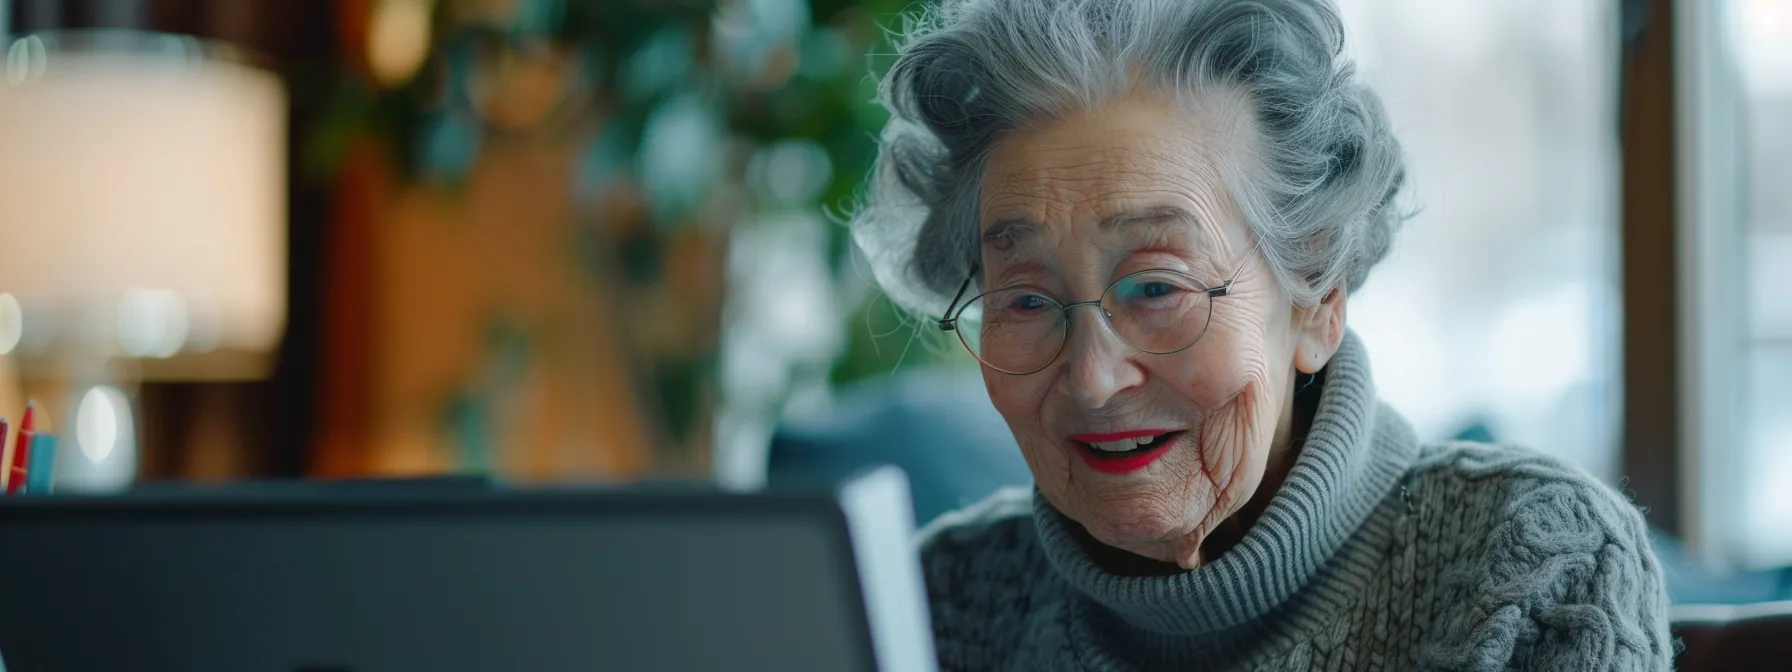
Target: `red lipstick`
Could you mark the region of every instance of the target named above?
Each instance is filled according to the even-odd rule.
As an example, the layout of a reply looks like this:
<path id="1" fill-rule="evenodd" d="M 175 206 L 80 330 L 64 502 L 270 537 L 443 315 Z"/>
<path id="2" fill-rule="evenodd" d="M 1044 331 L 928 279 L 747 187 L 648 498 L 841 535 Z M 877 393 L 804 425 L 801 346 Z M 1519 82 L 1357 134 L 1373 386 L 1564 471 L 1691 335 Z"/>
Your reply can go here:
<path id="1" fill-rule="evenodd" d="M 1071 437 L 1077 444 L 1076 450 L 1091 468 L 1103 473 L 1118 475 L 1128 474 L 1145 468 L 1169 452 L 1182 438 L 1182 432 L 1166 430 L 1142 430 L 1100 434 L 1078 434 Z M 1100 451 L 1087 444 L 1160 435 L 1164 435 L 1162 440 L 1154 444 L 1148 449 L 1116 454 Z"/>

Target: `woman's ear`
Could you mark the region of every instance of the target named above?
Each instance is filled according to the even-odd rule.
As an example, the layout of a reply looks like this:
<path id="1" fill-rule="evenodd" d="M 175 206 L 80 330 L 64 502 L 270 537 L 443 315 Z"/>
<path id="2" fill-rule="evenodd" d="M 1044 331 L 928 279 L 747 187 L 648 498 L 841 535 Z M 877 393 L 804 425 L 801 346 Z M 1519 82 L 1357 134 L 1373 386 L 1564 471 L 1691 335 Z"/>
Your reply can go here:
<path id="1" fill-rule="evenodd" d="M 1295 310 L 1294 320 L 1295 340 L 1294 364 L 1297 371 L 1306 374 L 1313 374 L 1323 369 L 1340 346 L 1344 332 L 1347 291 L 1343 288 L 1334 288 L 1316 305 Z"/>

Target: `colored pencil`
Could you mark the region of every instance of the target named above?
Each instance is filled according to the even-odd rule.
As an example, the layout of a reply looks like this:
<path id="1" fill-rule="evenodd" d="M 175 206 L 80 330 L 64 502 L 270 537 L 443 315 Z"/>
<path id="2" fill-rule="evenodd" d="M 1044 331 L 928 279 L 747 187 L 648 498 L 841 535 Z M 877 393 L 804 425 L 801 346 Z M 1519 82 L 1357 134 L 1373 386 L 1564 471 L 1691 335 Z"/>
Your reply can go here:
<path id="1" fill-rule="evenodd" d="M 17 493 L 24 488 L 28 469 L 31 440 L 34 430 L 35 403 L 29 401 L 17 428 L 15 441 L 8 457 L 5 461 L 7 476 L 5 490 L 7 494 Z"/>
<path id="2" fill-rule="evenodd" d="M 12 450 L 11 445 L 6 442 L 9 426 L 4 417 L 0 417 L 0 494 L 4 493 L 10 470 L 3 467 L 10 464 Z"/>
<path id="3" fill-rule="evenodd" d="M 57 437 L 52 434 L 38 433 L 33 436 L 29 451 L 30 464 L 26 475 L 26 484 L 24 490 L 25 494 L 50 494 L 52 489 L 57 443 Z"/>

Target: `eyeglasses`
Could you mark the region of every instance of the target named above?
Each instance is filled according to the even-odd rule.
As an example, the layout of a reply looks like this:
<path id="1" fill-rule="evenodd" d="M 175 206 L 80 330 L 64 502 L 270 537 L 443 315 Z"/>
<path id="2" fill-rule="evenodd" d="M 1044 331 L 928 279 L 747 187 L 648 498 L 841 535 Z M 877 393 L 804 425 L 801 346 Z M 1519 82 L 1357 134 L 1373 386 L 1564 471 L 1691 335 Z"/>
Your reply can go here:
<path id="1" fill-rule="evenodd" d="M 1031 287 L 1003 288 L 981 294 L 959 304 L 979 270 L 975 265 L 937 325 L 943 331 L 954 332 L 966 349 L 984 365 L 1010 375 L 1024 375 L 1043 370 L 1059 357 L 1067 340 L 1071 309 L 1083 306 L 1098 306 L 1103 320 L 1122 341 L 1142 352 L 1167 355 L 1192 347 L 1204 334 L 1211 319 L 1213 300 L 1228 296 L 1238 274 L 1219 287 L 1209 287 L 1188 274 L 1169 270 L 1146 270 L 1128 275 L 1111 284 L 1098 300 L 1063 303 Z"/>

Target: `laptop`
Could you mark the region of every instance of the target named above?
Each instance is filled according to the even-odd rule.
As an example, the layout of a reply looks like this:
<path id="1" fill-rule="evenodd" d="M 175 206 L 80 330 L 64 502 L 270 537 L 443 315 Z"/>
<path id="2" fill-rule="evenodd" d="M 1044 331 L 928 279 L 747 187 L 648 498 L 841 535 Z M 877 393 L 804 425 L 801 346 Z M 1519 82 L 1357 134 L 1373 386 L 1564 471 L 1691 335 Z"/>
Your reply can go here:
<path id="1" fill-rule="evenodd" d="M 827 492 L 734 494 L 696 488 L 646 487 L 611 490 L 512 491 L 477 488 L 278 488 L 263 492 L 147 492 L 111 497 L 25 496 L 0 499 L 0 656 L 6 672 L 117 670 L 276 670 L 292 672 L 378 672 L 392 670 L 934 670 L 935 658 L 918 559 L 911 545 L 914 524 L 905 477 L 886 466 L 864 473 Z"/>

